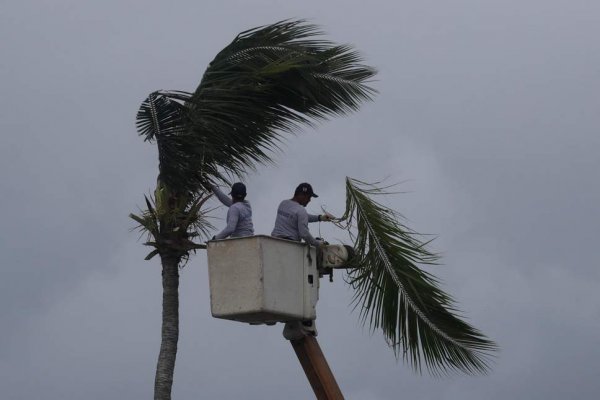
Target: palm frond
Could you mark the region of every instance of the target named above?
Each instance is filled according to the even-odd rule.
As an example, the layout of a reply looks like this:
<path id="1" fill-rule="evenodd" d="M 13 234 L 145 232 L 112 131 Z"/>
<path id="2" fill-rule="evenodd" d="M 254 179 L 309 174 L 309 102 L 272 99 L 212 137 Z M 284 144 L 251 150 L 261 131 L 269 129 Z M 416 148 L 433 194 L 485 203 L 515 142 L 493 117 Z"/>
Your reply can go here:
<path id="1" fill-rule="evenodd" d="M 321 33 L 316 26 L 300 21 L 283 21 L 242 32 L 213 59 L 194 93 L 167 91 L 154 92 L 143 102 L 137 115 L 137 131 L 148 140 L 157 140 L 160 165 L 160 179 L 169 186 L 191 194 L 201 188 L 202 175 L 226 182 L 228 177 L 243 174 L 261 164 L 273 163 L 273 154 L 280 148 L 283 133 L 293 133 L 302 125 L 313 125 L 316 121 L 357 110 L 361 103 L 372 98 L 376 91 L 366 84 L 375 74 L 375 69 L 361 64 L 361 58 L 351 46 L 339 45 L 317 38 Z"/>
<path id="2" fill-rule="evenodd" d="M 147 209 L 138 214 L 130 214 L 130 218 L 138 223 L 137 229 L 143 234 L 147 235 L 147 241 L 143 244 L 156 248 L 147 256 L 147 260 L 159 253 L 166 250 L 179 252 L 182 257 L 186 258 L 190 252 L 200 248 L 204 248 L 204 245 L 193 243 L 191 239 L 199 237 L 207 239 L 214 228 L 207 216 L 211 210 L 203 210 L 202 207 L 210 196 L 175 196 L 169 192 L 165 185 L 159 185 L 154 196 L 145 196 Z"/>
<path id="3" fill-rule="evenodd" d="M 497 348 L 495 343 L 489 340 L 480 332 L 457 316 L 457 311 L 451 297 L 439 288 L 439 283 L 434 276 L 419 268 L 419 264 L 435 264 L 439 257 L 426 249 L 427 242 L 422 242 L 416 233 L 401 223 L 402 215 L 373 200 L 373 196 L 387 193 L 375 184 L 369 184 L 350 178 L 346 178 L 346 211 L 342 219 L 355 230 L 353 237 L 356 254 L 355 262 L 356 268 L 349 272 L 349 282 L 356 291 L 354 299 L 355 306 L 359 308 L 361 320 L 369 325 L 372 330 L 380 328 L 398 357 L 401 351 L 403 356 L 419 373 L 423 363 L 432 374 L 438 374 L 458 370 L 468 373 L 485 373 L 489 368 L 490 358 Z"/>
<path id="4" fill-rule="evenodd" d="M 257 164 L 270 162 L 273 151 L 278 149 L 282 133 L 295 131 L 301 125 L 312 125 L 316 120 L 355 111 L 363 101 L 371 99 L 375 91 L 365 83 L 375 74 L 375 69 L 360 64 L 361 58 L 350 46 L 339 46 L 327 41 L 316 39 L 320 32 L 318 28 L 303 21 L 283 21 L 275 24 L 250 30 L 242 33 L 228 46 L 220 52 L 210 64 L 191 101 L 193 130 L 201 136 L 205 136 L 208 147 L 219 150 L 227 158 L 219 160 L 219 165 L 234 173 Z"/>
<path id="5" fill-rule="evenodd" d="M 187 113 L 182 103 L 188 100 L 192 95 L 184 92 L 166 91 L 157 91 L 150 94 L 142 103 L 136 116 L 136 126 L 139 134 L 145 137 L 146 141 L 157 140 L 162 137 L 181 133 L 185 126 L 185 120 Z"/>
<path id="6" fill-rule="evenodd" d="M 186 102 L 191 98 L 191 94 L 179 91 L 157 91 L 152 93 L 142 102 L 136 117 L 136 124 L 139 134 L 148 141 L 157 143 L 159 160 L 159 180 L 170 188 L 180 188 L 182 192 L 192 194 L 197 192 L 202 186 L 201 173 L 202 175 L 203 158 L 200 153 L 204 150 L 197 138 L 190 134 L 189 108 Z M 214 174 L 218 177 L 218 171 Z"/>

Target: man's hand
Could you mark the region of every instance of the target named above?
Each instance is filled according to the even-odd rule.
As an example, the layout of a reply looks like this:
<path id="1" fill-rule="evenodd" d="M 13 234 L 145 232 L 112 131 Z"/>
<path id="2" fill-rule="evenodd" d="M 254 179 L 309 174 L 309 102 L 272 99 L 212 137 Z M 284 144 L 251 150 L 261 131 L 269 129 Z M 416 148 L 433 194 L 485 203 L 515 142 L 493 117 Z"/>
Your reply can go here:
<path id="1" fill-rule="evenodd" d="M 329 245 L 329 242 L 326 241 L 322 238 L 318 237 L 314 239 L 317 241 L 317 247 L 323 247 Z"/>
<path id="2" fill-rule="evenodd" d="M 333 220 L 337 218 L 331 214 L 326 212 L 325 213 L 320 215 L 319 218 L 320 221 L 326 221 L 328 222 Z"/>

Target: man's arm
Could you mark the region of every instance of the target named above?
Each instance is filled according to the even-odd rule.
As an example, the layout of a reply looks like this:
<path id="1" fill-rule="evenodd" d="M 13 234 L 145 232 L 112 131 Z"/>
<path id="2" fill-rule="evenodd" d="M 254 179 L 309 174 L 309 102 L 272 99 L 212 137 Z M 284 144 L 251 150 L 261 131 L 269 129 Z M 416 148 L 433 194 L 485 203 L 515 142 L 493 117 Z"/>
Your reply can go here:
<path id="1" fill-rule="evenodd" d="M 309 223 L 322 221 L 329 222 L 335 219 L 335 217 L 331 214 L 326 212 L 323 214 L 316 215 L 308 214 L 308 221 Z"/>
<path id="2" fill-rule="evenodd" d="M 314 246 L 317 246 L 321 243 L 312 236 L 308 228 L 309 214 L 305 212 L 298 212 L 298 228 L 299 236 L 303 239 L 308 243 Z"/>
<path id="3" fill-rule="evenodd" d="M 230 207 L 232 204 L 232 199 L 219 189 L 219 187 L 215 185 L 211 185 L 211 188 L 213 192 L 223 205 Z"/>
<path id="4" fill-rule="evenodd" d="M 308 218 L 308 223 L 311 223 L 320 221 L 319 217 L 321 216 L 319 215 L 307 214 Z"/>
<path id="5" fill-rule="evenodd" d="M 239 210 L 235 207 L 233 207 L 228 210 L 227 217 L 227 224 L 225 228 L 219 233 L 215 235 L 215 239 L 222 239 L 226 238 L 232 234 L 235 230 L 237 226 L 239 218 Z"/>

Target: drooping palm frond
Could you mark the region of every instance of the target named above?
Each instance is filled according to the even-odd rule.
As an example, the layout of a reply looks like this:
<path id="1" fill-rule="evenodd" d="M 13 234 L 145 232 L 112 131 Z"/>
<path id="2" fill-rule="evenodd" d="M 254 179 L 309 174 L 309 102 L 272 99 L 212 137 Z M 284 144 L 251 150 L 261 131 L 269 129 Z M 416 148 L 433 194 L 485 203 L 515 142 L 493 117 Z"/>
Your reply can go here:
<path id="1" fill-rule="evenodd" d="M 468 373 L 485 373 L 489 368 L 490 358 L 497 348 L 496 344 L 456 315 L 457 311 L 452 298 L 441 290 L 435 277 L 419 268 L 419 264 L 435 264 L 438 257 L 425 248 L 427 243 L 419 240 L 419 235 L 401 223 L 402 216 L 372 199 L 373 196 L 387 193 L 382 188 L 353 179 L 346 178 L 346 212 L 342 218 L 353 230 L 353 237 L 356 256 L 354 264 L 357 268 L 349 271 L 349 282 L 356 291 L 354 301 L 360 312 L 361 319 L 373 329 L 380 328 L 397 355 L 402 352 L 404 358 L 420 373 L 423 362 L 431 373 L 438 374 L 458 370 Z"/>
<path id="2" fill-rule="evenodd" d="M 316 38 L 321 34 L 318 28 L 303 21 L 284 21 L 245 31 L 219 53 L 209 65 L 196 91 L 192 94 L 181 92 L 154 92 L 142 105 L 137 117 L 138 132 L 149 140 L 156 139 L 159 147 L 160 178 L 170 186 L 192 193 L 202 187 L 200 174 L 222 181 L 229 175 L 240 175 L 259 164 L 272 162 L 273 151 L 278 149 L 284 133 L 294 132 L 300 125 L 311 125 L 317 120 L 354 111 L 376 92 L 366 84 L 376 71 L 372 68 L 361 64 L 361 57 L 350 46 L 337 44 Z"/>
<path id="3" fill-rule="evenodd" d="M 147 141 L 157 140 L 161 137 L 166 137 L 178 135 L 184 130 L 187 116 L 187 112 L 181 102 L 181 100 L 186 101 L 191 97 L 191 93 L 171 91 L 157 91 L 150 94 L 142 103 L 138 111 L 136 118 L 136 126 L 139 134 L 145 137 Z"/>
<path id="4" fill-rule="evenodd" d="M 192 195 L 202 187 L 202 168 L 205 162 L 201 154 L 204 150 L 198 138 L 189 130 L 190 124 L 190 115 L 188 102 L 191 98 L 191 93 L 176 91 L 157 91 L 152 93 L 142 102 L 136 117 L 136 126 L 140 135 L 144 137 L 145 141 L 156 142 L 158 148 L 159 166 L 159 181 L 171 188 L 177 188 L 182 192 Z M 224 179 L 217 170 L 212 173 L 219 179 Z"/>

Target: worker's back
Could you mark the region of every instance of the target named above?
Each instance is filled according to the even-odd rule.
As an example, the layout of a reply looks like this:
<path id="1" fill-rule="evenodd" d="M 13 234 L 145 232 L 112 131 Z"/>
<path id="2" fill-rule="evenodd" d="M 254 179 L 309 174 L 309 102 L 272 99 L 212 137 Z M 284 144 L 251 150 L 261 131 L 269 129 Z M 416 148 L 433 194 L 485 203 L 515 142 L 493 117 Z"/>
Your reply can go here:
<path id="1" fill-rule="evenodd" d="M 299 214 L 306 212 L 300 204 L 292 200 L 288 199 L 282 201 L 278 207 L 275 225 L 271 235 L 275 237 L 283 238 L 300 241 L 301 238 L 298 223 Z"/>

